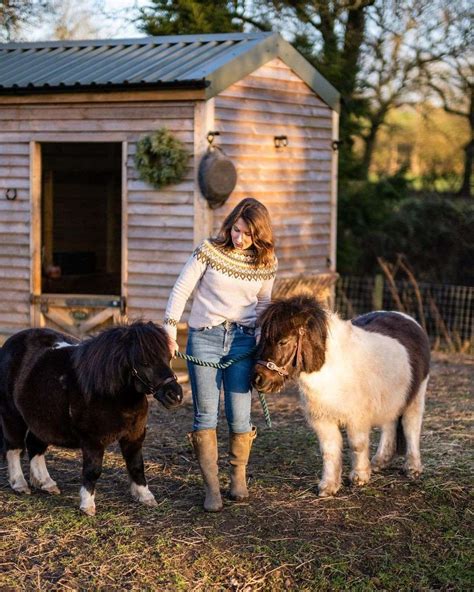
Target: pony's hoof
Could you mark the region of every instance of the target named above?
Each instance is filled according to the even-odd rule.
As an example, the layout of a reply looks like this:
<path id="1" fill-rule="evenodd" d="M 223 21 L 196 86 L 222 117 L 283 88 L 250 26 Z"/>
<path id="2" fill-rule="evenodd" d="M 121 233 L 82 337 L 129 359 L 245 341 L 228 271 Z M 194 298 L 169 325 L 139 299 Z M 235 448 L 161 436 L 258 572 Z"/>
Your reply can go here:
<path id="1" fill-rule="evenodd" d="M 30 486 L 51 495 L 58 495 L 61 493 L 55 481 L 51 480 L 42 483 L 38 480 L 35 477 L 30 478 Z"/>
<path id="2" fill-rule="evenodd" d="M 31 495 L 31 489 L 26 485 L 23 486 L 13 487 L 13 491 L 18 494 L 22 494 Z"/>
<path id="3" fill-rule="evenodd" d="M 150 507 L 155 507 L 158 505 L 153 494 L 149 490 L 147 485 L 143 486 L 144 485 L 138 485 L 135 483 L 131 483 L 131 494 L 133 498 L 139 502 L 144 504 Z"/>
<path id="4" fill-rule="evenodd" d="M 389 464 L 387 463 L 372 463 L 371 465 L 371 469 L 373 473 L 379 473 L 388 468 Z"/>
<path id="5" fill-rule="evenodd" d="M 378 473 L 388 468 L 391 462 L 391 459 L 387 459 L 385 460 L 381 458 L 376 458 L 374 457 L 371 462 L 371 469 L 374 473 Z"/>
<path id="6" fill-rule="evenodd" d="M 366 472 L 358 471 L 352 471 L 349 477 L 350 481 L 353 486 L 361 486 L 365 485 L 369 482 L 370 478 L 370 471 L 364 471 Z"/>
<path id="7" fill-rule="evenodd" d="M 318 488 L 318 496 L 322 498 L 332 497 L 332 496 L 336 495 L 340 488 L 341 487 L 337 485 L 325 484 L 320 484 Z"/>
<path id="8" fill-rule="evenodd" d="M 204 511 L 210 513 L 215 513 L 220 512 L 223 508 L 222 502 L 221 504 L 208 505 L 204 504 L 203 507 Z"/>
<path id="9" fill-rule="evenodd" d="M 82 512 L 88 516 L 92 517 L 95 516 L 96 512 L 96 510 L 95 506 L 91 506 L 83 507 L 81 505 L 80 509 Z"/>
<path id="10" fill-rule="evenodd" d="M 409 467 L 405 466 L 404 471 L 406 475 L 409 479 L 416 480 L 420 478 L 423 472 L 423 468 L 421 466 L 419 467 Z"/>
<path id="11" fill-rule="evenodd" d="M 159 505 L 154 497 L 151 497 L 151 498 L 143 500 L 140 500 L 143 504 L 149 507 L 156 507 Z"/>

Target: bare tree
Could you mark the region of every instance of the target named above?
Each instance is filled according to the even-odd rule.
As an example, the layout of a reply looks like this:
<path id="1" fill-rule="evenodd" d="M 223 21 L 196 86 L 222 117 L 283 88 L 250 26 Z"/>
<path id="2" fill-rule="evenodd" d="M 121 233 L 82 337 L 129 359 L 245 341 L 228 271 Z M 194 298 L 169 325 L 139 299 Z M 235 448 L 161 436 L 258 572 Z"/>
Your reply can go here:
<path id="1" fill-rule="evenodd" d="M 363 63 L 361 72 L 360 91 L 369 103 L 365 119 L 365 127 L 361 135 L 364 145 L 361 163 L 361 176 L 367 177 L 371 163 L 378 131 L 385 122 L 389 111 L 406 104 L 417 103 L 426 98 L 426 86 L 422 74 L 426 70 L 456 55 L 457 50 L 451 41 L 454 35 L 454 18 L 447 18 L 446 6 L 450 5 L 444 0 L 378 0 L 369 13 L 370 22 L 363 54 Z"/>
<path id="2" fill-rule="evenodd" d="M 445 19 L 452 24 L 452 36 L 446 40 L 450 46 L 450 51 L 439 61 L 427 62 L 422 71 L 424 83 L 431 92 L 431 97 L 438 101 L 447 113 L 458 115 L 464 119 L 469 127 L 470 137 L 464 147 L 465 156 L 464 161 L 464 170 L 459 195 L 469 198 L 472 194 L 472 182 L 474 158 L 474 66 L 472 20 L 471 21 L 472 11 L 469 2 L 459 1 L 455 7 L 445 11 Z"/>
<path id="3" fill-rule="evenodd" d="M 104 8 L 104 4 L 103 0 L 86 0 L 79 3 L 75 0 L 52 0 L 52 7 L 53 11 L 49 23 L 49 31 L 47 35 L 49 39 L 65 40 L 94 38 L 100 36 L 101 24 L 99 18 Z"/>
<path id="4" fill-rule="evenodd" d="M 32 29 L 40 24 L 42 19 L 51 9 L 51 4 L 50 0 L 0 0 L 0 41 L 12 41 L 21 39 Z"/>

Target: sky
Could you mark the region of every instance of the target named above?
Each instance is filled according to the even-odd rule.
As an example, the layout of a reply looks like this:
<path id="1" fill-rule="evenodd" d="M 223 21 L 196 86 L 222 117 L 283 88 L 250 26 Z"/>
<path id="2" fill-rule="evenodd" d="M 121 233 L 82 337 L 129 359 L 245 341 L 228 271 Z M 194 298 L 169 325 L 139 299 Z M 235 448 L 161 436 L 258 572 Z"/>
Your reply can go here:
<path id="1" fill-rule="evenodd" d="M 111 12 L 116 12 L 116 20 L 115 27 L 112 25 L 104 23 L 105 31 L 104 30 L 105 36 L 118 37 L 132 37 L 143 36 L 143 33 L 138 31 L 134 25 L 128 22 L 125 14 L 126 12 L 130 13 L 134 5 L 141 6 L 145 6 L 148 4 L 147 0 L 104 0 L 105 10 Z M 114 27 L 117 30 L 115 34 Z M 109 26 L 111 30 L 109 31 Z"/>
<path id="2" fill-rule="evenodd" d="M 145 6 L 149 4 L 149 0 L 102 0 L 104 15 L 99 12 L 94 12 L 93 5 L 95 0 L 81 0 L 79 5 L 75 4 L 73 9 L 82 11 L 85 16 L 84 21 L 89 21 L 98 32 L 95 34 L 84 34 L 82 30 L 76 37 L 80 39 L 87 38 L 129 38 L 142 37 L 145 35 L 137 29 L 134 24 L 130 22 L 133 12 L 134 7 L 139 6 Z M 23 39 L 29 41 L 36 41 L 47 40 L 51 38 L 51 27 L 46 18 L 43 26 L 32 28 L 30 31 L 26 26 L 22 35 Z M 61 2 L 64 0 L 57 0 Z"/>

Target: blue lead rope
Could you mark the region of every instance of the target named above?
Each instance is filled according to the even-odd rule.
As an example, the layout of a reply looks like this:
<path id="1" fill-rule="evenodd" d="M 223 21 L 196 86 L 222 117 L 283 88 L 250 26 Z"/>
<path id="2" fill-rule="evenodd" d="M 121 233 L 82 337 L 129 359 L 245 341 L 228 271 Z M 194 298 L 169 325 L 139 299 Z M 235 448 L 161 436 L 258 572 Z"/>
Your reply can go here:
<path id="1" fill-rule="evenodd" d="M 175 352 L 176 357 L 200 366 L 206 367 L 210 367 L 223 370 L 229 367 L 233 364 L 251 356 L 257 351 L 257 347 L 255 347 L 245 353 L 230 359 L 225 362 L 212 362 L 201 360 L 193 356 L 182 353 L 178 351 Z M 269 409 L 263 392 L 257 391 L 262 408 L 266 424 L 270 429 L 272 425 Z"/>

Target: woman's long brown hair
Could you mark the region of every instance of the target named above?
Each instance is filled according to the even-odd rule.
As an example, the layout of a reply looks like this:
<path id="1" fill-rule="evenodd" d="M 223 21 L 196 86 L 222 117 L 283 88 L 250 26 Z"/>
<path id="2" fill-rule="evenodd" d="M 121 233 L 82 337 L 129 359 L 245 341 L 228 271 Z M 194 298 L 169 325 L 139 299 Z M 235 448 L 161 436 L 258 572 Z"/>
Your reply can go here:
<path id="1" fill-rule="evenodd" d="M 245 198 L 237 204 L 224 220 L 217 237 L 212 243 L 225 248 L 233 248 L 231 233 L 232 226 L 241 218 L 249 227 L 256 256 L 256 263 L 260 266 L 268 266 L 273 265 L 275 260 L 274 249 L 274 239 L 268 210 L 262 203 L 253 198 Z"/>

